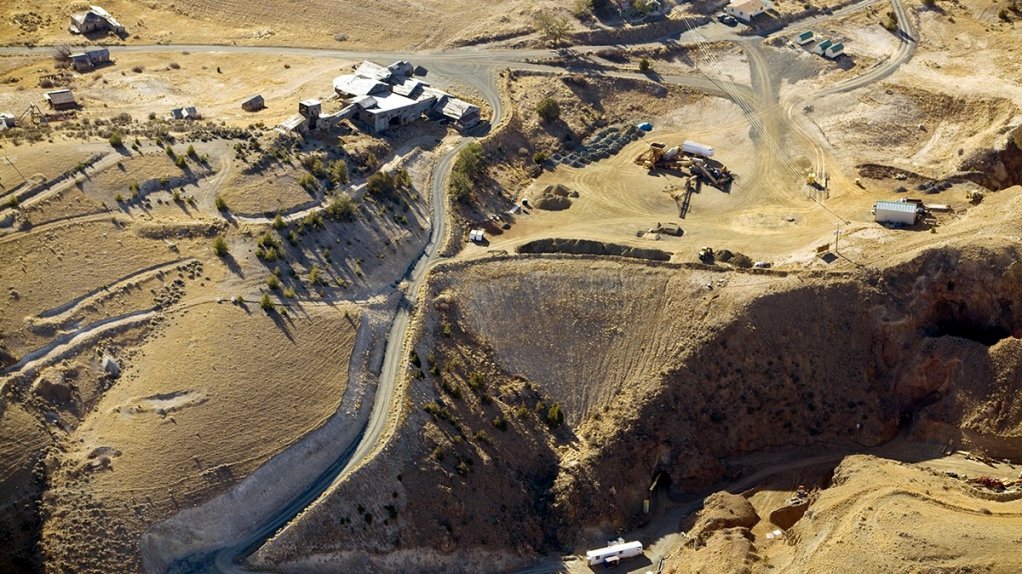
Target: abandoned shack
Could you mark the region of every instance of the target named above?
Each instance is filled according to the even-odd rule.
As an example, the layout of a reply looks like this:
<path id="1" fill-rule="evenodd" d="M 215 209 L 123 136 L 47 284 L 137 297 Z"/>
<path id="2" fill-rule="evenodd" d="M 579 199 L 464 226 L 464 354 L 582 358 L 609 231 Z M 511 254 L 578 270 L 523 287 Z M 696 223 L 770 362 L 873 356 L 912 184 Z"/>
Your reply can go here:
<path id="1" fill-rule="evenodd" d="M 198 120 L 202 118 L 201 114 L 196 109 L 193 105 L 188 107 L 175 108 L 170 111 L 170 119 L 181 120 Z"/>
<path id="2" fill-rule="evenodd" d="M 110 31 L 122 36 L 126 31 L 125 27 L 108 12 L 100 6 L 90 6 L 89 10 L 83 13 L 75 14 L 71 16 L 71 22 L 69 27 L 69 31 L 74 34 L 86 34 L 95 32 Z"/>
<path id="3" fill-rule="evenodd" d="M 248 98 L 241 103 L 241 106 L 244 111 L 251 112 L 259 111 L 265 108 L 265 102 L 263 96 L 259 95 L 255 95 Z"/>
<path id="4" fill-rule="evenodd" d="M 45 93 L 45 98 L 53 110 L 63 110 L 76 109 L 78 105 L 70 88 L 51 91 Z"/>
<path id="5" fill-rule="evenodd" d="M 107 64 L 111 62 L 109 49 L 105 48 L 88 49 L 83 52 L 70 54 L 70 59 L 72 66 L 80 73 L 88 72 L 101 65 Z"/>

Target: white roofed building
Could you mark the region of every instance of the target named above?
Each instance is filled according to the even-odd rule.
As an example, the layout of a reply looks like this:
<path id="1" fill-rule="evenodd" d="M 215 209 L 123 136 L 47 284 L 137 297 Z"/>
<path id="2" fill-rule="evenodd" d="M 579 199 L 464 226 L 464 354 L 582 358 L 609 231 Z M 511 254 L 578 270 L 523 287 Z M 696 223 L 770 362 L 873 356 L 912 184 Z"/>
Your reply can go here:
<path id="1" fill-rule="evenodd" d="M 732 0 L 725 8 L 726 12 L 734 17 L 747 23 L 751 22 L 756 16 L 765 12 L 770 8 L 770 0 Z"/>

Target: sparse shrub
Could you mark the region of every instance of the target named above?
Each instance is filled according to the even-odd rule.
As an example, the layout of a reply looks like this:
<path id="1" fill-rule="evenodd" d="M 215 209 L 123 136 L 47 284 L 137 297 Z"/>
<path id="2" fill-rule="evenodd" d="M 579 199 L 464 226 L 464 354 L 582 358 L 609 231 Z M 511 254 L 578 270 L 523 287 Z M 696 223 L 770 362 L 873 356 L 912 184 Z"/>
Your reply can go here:
<path id="1" fill-rule="evenodd" d="M 544 152 L 540 151 L 541 152 L 536 152 L 533 156 L 533 161 L 537 164 L 541 164 L 545 163 L 548 159 L 548 154 Z"/>
<path id="2" fill-rule="evenodd" d="M 317 285 L 320 283 L 319 270 L 318 265 L 314 264 L 311 268 L 309 274 L 309 283 L 312 285 Z"/>
<path id="3" fill-rule="evenodd" d="M 226 242 L 222 236 L 218 235 L 212 242 L 212 248 L 214 252 L 217 256 L 221 257 L 225 256 L 228 252 L 228 246 Z"/>
<path id="4" fill-rule="evenodd" d="M 537 28 L 548 43 L 552 45 L 560 44 L 568 35 L 570 27 L 568 18 L 545 11 L 538 13 L 535 17 L 535 23 Z"/>
<path id="5" fill-rule="evenodd" d="M 119 148 L 123 146 L 123 136 L 118 132 L 114 132 L 109 136 L 108 141 L 111 146 L 115 148 Z"/>
<path id="6" fill-rule="evenodd" d="M 332 197 L 326 208 L 327 215 L 333 219 L 347 221 L 353 219 L 357 210 L 357 206 L 352 196 L 344 191 Z"/>
<path id="7" fill-rule="evenodd" d="M 348 169 L 347 163 L 343 158 L 333 161 L 330 167 L 330 177 L 334 184 L 347 184 L 349 180 Z"/>
<path id="8" fill-rule="evenodd" d="M 183 169 L 187 167 L 186 160 L 184 156 L 178 156 L 175 160 L 175 165 L 179 168 Z"/>
<path id="9" fill-rule="evenodd" d="M 500 430 L 505 432 L 508 428 L 508 423 L 506 418 L 501 415 L 498 415 L 491 420 L 491 425 Z"/>
<path id="10" fill-rule="evenodd" d="M 304 188 L 307 192 L 311 193 L 315 193 L 318 187 L 318 184 L 314 176 L 308 173 L 306 173 L 299 177 L 297 181 L 300 186 Z"/>
<path id="11" fill-rule="evenodd" d="M 176 62 L 171 62 L 167 65 L 169 69 L 177 70 L 181 68 L 180 64 Z"/>
<path id="12" fill-rule="evenodd" d="M 227 211 L 228 207 L 227 203 L 221 195 L 217 195 L 214 200 L 216 209 L 219 211 Z"/>
<path id="13" fill-rule="evenodd" d="M 559 405 L 556 403 L 551 405 L 546 414 L 546 423 L 552 428 L 559 426 L 564 422 L 564 415 Z"/>
<path id="14" fill-rule="evenodd" d="M 652 70 L 652 64 L 648 58 L 643 57 L 640 61 L 639 66 L 639 71 L 644 73 Z"/>
<path id="15" fill-rule="evenodd" d="M 284 297 L 292 299 L 296 297 L 296 293 L 293 287 L 288 287 L 283 290 L 283 295 Z"/>
<path id="16" fill-rule="evenodd" d="M 469 377 L 467 382 L 470 387 L 475 390 L 478 390 L 483 388 L 485 384 L 484 378 L 482 374 L 476 371 L 472 373 Z"/>
<path id="17" fill-rule="evenodd" d="M 132 67 L 132 71 L 136 73 L 141 73 L 144 71 L 144 67 L 140 65 L 135 65 L 137 66 Z"/>
<path id="18" fill-rule="evenodd" d="M 188 149 L 187 147 L 186 155 L 191 158 L 196 159 L 198 158 L 197 152 L 192 144 L 189 144 Z"/>
<path id="19" fill-rule="evenodd" d="M 275 215 L 275 216 L 271 224 L 271 227 L 276 230 L 278 230 L 284 227 L 285 223 L 280 213 Z"/>
<path id="20" fill-rule="evenodd" d="M 272 290 L 277 290 L 280 286 L 280 281 L 278 277 L 273 274 L 267 275 L 266 282 L 267 286 Z"/>
<path id="21" fill-rule="evenodd" d="M 536 110 L 538 114 L 544 122 L 549 123 L 557 121 L 560 117 L 560 107 L 557 101 L 550 97 L 546 97 L 538 103 Z"/>
<path id="22" fill-rule="evenodd" d="M 261 309 L 268 313 L 272 312 L 275 307 L 273 302 L 269 295 L 264 293 L 260 300 L 260 305 Z"/>
<path id="23" fill-rule="evenodd" d="M 122 194 L 121 193 L 117 193 L 115 196 L 115 201 L 118 203 L 122 203 L 124 200 L 124 198 Z"/>

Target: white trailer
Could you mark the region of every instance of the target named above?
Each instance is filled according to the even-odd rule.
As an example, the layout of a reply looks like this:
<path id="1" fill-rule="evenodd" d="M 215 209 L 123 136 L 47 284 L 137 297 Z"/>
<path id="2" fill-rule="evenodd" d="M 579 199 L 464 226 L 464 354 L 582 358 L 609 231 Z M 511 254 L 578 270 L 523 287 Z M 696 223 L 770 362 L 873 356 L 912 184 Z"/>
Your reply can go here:
<path id="1" fill-rule="evenodd" d="M 613 564 L 623 559 L 639 556 L 643 553 L 643 546 L 641 542 L 637 541 L 623 542 L 611 545 L 600 549 L 592 550 L 586 552 L 587 565 L 609 564 Z"/>
<path id="2" fill-rule="evenodd" d="M 918 214 L 918 208 L 916 204 L 911 202 L 889 201 L 877 201 L 874 207 L 873 213 L 875 217 L 875 221 L 881 223 L 892 223 L 908 225 L 915 225 Z"/>
<path id="3" fill-rule="evenodd" d="M 714 154 L 714 147 L 689 140 L 685 140 L 682 145 L 682 152 L 689 154 L 701 156 L 708 158 L 711 158 Z"/>

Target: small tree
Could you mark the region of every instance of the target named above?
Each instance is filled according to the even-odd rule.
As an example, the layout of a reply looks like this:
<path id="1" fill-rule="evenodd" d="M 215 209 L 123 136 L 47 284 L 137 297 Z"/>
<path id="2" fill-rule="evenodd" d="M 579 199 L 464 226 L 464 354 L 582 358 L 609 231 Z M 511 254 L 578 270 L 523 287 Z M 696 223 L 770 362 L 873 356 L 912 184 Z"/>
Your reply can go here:
<path id="1" fill-rule="evenodd" d="M 226 242 L 223 237 L 218 235 L 212 242 L 212 248 L 215 254 L 220 257 L 224 257 L 228 252 L 228 246 Z"/>
<path id="2" fill-rule="evenodd" d="M 465 174 L 459 171 L 454 171 L 451 175 L 449 186 L 449 194 L 452 199 L 460 201 L 465 201 L 471 196 L 474 186 L 472 180 Z"/>
<path id="3" fill-rule="evenodd" d="M 328 216 L 334 219 L 348 221 L 354 218 L 357 210 L 357 205 L 351 195 L 345 192 L 342 192 L 332 197 L 326 208 L 326 212 Z"/>
<path id="4" fill-rule="evenodd" d="M 555 403 L 548 408 L 546 415 L 546 422 L 552 429 L 562 424 L 564 420 L 564 415 L 559 405 Z"/>
<path id="5" fill-rule="evenodd" d="M 560 117 L 560 108 L 558 102 L 554 99 L 550 97 L 546 97 L 538 103 L 536 110 L 539 115 L 545 122 L 550 123 L 557 121 Z"/>
<path id="6" fill-rule="evenodd" d="M 343 159 L 338 159 L 331 164 L 330 171 L 331 180 L 336 184 L 346 184 L 349 180 L 347 162 Z"/>
<path id="7" fill-rule="evenodd" d="M 568 35 L 570 27 L 570 23 L 566 17 L 543 11 L 539 13 L 535 16 L 535 23 L 541 34 L 548 43 L 552 45 L 561 44 Z"/>
<path id="8" fill-rule="evenodd" d="M 472 142 L 460 151 L 456 159 L 454 166 L 454 171 L 461 172 L 470 177 L 476 177 L 481 174 L 483 166 L 484 152 L 482 145 L 477 142 Z"/>

